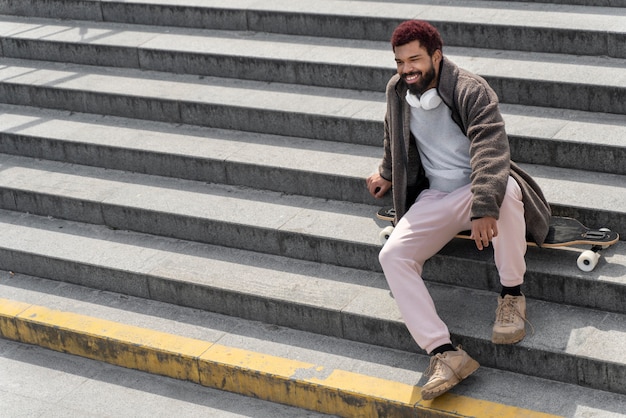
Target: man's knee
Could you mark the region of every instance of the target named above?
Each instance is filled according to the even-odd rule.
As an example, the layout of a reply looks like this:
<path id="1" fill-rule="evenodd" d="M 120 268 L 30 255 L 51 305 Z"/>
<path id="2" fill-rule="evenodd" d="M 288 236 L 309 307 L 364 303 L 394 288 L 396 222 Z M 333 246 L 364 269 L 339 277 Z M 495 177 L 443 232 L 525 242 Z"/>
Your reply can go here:
<path id="1" fill-rule="evenodd" d="M 392 249 L 392 245 L 389 245 L 389 243 L 386 243 L 383 247 L 379 253 L 379 262 L 383 268 L 383 272 L 385 270 L 386 266 L 390 265 L 394 263 L 395 253 Z"/>

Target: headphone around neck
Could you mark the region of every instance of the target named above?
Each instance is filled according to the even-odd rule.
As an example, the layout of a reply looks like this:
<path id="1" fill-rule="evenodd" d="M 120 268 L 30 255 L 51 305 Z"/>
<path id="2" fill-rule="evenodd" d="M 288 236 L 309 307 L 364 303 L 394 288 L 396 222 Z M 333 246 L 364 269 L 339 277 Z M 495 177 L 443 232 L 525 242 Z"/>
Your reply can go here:
<path id="1" fill-rule="evenodd" d="M 442 99 L 438 94 L 436 89 L 434 88 L 428 90 L 422 94 L 419 98 L 415 95 L 407 91 L 406 99 L 410 106 L 417 108 L 421 108 L 425 110 L 432 110 L 438 107 L 442 103 Z"/>

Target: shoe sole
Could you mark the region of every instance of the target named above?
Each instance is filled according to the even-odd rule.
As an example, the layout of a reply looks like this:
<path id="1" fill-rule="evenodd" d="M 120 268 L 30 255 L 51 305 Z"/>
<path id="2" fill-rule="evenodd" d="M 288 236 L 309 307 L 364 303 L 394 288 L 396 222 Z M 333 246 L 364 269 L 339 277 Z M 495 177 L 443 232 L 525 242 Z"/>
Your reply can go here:
<path id="1" fill-rule="evenodd" d="M 521 330 L 521 332 L 512 336 L 504 336 L 492 335 L 492 343 L 497 344 L 506 345 L 515 344 L 523 340 L 526 335 L 526 334 L 525 330 Z"/>
<path id="2" fill-rule="evenodd" d="M 461 371 L 459 380 L 453 382 L 449 382 L 447 385 L 439 387 L 433 390 L 425 392 L 423 389 L 421 394 L 423 400 L 431 400 L 445 393 L 457 385 L 476 371 L 480 366 L 478 362 L 472 359 L 469 360 Z"/>

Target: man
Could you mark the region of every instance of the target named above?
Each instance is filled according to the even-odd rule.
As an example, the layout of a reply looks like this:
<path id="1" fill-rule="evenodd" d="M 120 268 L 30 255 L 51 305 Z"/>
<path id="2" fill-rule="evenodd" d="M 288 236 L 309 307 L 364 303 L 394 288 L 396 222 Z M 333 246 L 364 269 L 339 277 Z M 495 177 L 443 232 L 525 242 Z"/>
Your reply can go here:
<path id="1" fill-rule="evenodd" d="M 387 108 L 384 136 L 384 156 L 378 172 L 367 179 L 368 191 L 378 199 L 391 189 L 396 215 L 394 231 L 380 253 L 380 262 L 399 309 L 411 334 L 419 346 L 431 355 L 430 376 L 422 391 L 423 399 L 432 399 L 444 393 L 478 369 L 479 364 L 460 348 L 452 345 L 448 328 L 438 316 L 432 299 L 421 277 L 423 265 L 460 231 L 469 230 L 479 251 L 492 244 L 502 287 L 491 340 L 497 344 L 511 344 L 521 341 L 525 335 L 526 302 L 521 290 L 525 271 L 526 233 L 541 245 L 547 234 L 551 210 L 537 184 L 510 159 L 509 144 L 495 93 L 485 80 L 458 67 L 442 54 L 443 41 L 437 30 L 427 22 L 413 20 L 402 23 L 395 29 L 391 40 L 398 72 L 391 79 L 386 88 Z"/>

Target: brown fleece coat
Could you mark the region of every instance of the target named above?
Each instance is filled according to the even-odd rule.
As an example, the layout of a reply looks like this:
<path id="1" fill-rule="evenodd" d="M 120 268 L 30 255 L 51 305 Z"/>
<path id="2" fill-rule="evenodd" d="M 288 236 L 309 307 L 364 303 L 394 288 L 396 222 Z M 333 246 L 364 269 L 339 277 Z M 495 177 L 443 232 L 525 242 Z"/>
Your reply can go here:
<path id="1" fill-rule="evenodd" d="M 484 79 L 460 68 L 445 57 L 441 63 L 437 90 L 443 101 L 452 111 L 452 118 L 470 140 L 471 188 L 473 199 L 471 210 L 472 219 L 490 216 L 498 219 L 509 176 L 513 177 L 522 188 L 527 233 L 539 246 L 543 243 L 548 232 L 551 210 L 540 189 L 533 179 L 511 160 L 508 139 L 498 105 L 497 95 Z M 408 85 L 396 74 L 388 83 L 386 92 L 387 104 L 384 137 L 384 155 L 379 171 L 383 178 L 393 182 L 393 198 L 397 221 L 405 214 L 419 192 L 429 186 L 418 155 L 408 161 L 408 151 L 411 139 L 410 124 L 410 108 L 405 98 Z M 407 183 L 407 167 L 411 163 L 417 165 L 419 174 L 417 187 L 411 187 Z"/>

